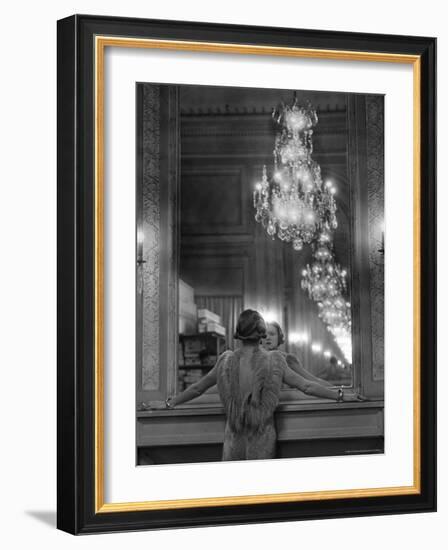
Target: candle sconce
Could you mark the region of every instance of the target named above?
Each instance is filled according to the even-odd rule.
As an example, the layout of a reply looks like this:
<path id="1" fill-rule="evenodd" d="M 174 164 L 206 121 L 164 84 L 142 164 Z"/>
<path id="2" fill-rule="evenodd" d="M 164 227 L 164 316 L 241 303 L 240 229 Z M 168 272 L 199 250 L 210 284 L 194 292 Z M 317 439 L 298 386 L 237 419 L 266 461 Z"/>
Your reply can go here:
<path id="1" fill-rule="evenodd" d="M 143 247 L 144 235 L 142 227 L 138 227 L 137 234 L 137 245 L 136 256 L 137 272 L 136 277 L 137 292 L 140 296 L 143 291 L 143 267 L 146 262 L 143 258 Z"/>
<path id="2" fill-rule="evenodd" d="M 383 223 L 377 228 L 377 232 L 371 243 L 370 248 L 370 260 L 373 265 L 380 267 L 384 267 L 385 243 L 385 238 L 384 225 Z"/>
<path id="3" fill-rule="evenodd" d="M 381 245 L 378 249 L 378 251 L 383 257 L 385 252 L 384 245 L 384 230 L 382 230 L 381 235 Z"/>
<path id="4" fill-rule="evenodd" d="M 137 266 L 136 282 L 137 288 L 137 292 L 140 296 L 141 295 L 143 291 L 143 265 L 148 262 L 145 262 L 147 261 L 143 259 L 143 257 L 142 253 L 137 256 L 136 262 Z"/>

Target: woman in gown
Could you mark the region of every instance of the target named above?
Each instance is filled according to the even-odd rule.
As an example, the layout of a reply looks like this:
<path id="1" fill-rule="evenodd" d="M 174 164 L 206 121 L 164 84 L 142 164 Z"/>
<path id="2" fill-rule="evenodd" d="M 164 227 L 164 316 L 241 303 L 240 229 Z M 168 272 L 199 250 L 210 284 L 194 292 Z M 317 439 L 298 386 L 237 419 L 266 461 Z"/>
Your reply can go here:
<path id="1" fill-rule="evenodd" d="M 292 370 L 288 365 L 283 354 L 278 351 L 267 351 L 260 346 L 260 342 L 266 335 L 266 325 L 260 314 L 253 310 L 245 310 L 240 314 L 234 338 L 241 340 L 241 347 L 235 351 L 226 351 L 219 358 L 212 370 L 200 380 L 176 396 L 167 399 L 166 404 L 170 409 L 197 397 L 216 384 L 225 411 L 226 419 L 222 460 L 266 459 L 275 458 L 277 437 L 274 419 L 274 413 L 279 401 L 280 389 L 284 383 L 307 394 L 339 401 L 356 401 L 362 399 L 356 394 L 346 394 L 341 390 L 335 390 L 305 378 Z"/>
<path id="2" fill-rule="evenodd" d="M 285 342 L 284 335 L 280 325 L 276 321 L 267 322 L 266 336 L 262 341 L 262 346 L 265 350 L 270 351 L 278 350 L 283 354 L 288 365 L 292 370 L 306 379 L 320 384 L 327 387 L 333 387 L 333 385 L 327 381 L 321 378 L 315 376 L 303 367 L 299 359 L 295 355 L 279 350 L 279 346 Z"/>

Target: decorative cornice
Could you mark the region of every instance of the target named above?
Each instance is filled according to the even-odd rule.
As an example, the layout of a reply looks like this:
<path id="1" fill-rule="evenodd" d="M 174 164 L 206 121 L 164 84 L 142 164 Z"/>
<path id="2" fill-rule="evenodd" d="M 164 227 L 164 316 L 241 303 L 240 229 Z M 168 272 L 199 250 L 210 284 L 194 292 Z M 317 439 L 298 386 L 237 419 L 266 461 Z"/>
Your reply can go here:
<path id="1" fill-rule="evenodd" d="M 275 106 L 269 107 L 264 106 L 260 107 L 254 106 L 232 107 L 226 104 L 222 106 L 216 106 L 204 108 L 202 107 L 183 109 L 180 111 L 182 117 L 205 117 L 216 116 L 221 117 L 238 116 L 262 116 L 271 115 L 275 108 Z M 329 115 L 347 112 L 345 106 L 340 106 L 336 105 L 333 107 L 329 104 L 324 106 L 316 105 L 318 116 L 323 115 Z"/>

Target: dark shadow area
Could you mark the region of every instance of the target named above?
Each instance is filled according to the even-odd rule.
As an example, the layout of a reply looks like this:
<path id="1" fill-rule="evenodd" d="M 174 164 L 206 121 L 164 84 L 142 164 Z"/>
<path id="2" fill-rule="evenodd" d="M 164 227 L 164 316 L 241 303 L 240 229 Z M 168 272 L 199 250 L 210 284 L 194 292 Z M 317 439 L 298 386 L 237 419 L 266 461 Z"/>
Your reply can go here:
<path id="1" fill-rule="evenodd" d="M 24 512 L 30 516 L 43 523 L 53 528 L 56 528 L 56 510 L 28 510 Z"/>

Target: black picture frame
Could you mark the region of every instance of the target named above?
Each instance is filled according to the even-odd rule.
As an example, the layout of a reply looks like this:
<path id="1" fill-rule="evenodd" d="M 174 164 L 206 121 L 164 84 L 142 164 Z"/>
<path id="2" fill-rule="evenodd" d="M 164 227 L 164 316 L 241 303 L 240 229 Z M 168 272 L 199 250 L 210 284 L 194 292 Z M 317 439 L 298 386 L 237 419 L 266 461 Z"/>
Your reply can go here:
<path id="1" fill-rule="evenodd" d="M 77 15 L 58 21 L 58 247 L 58 355 L 57 412 L 58 418 L 57 527 L 73 534 L 330 518 L 436 511 L 436 42 L 435 38 L 200 23 Z M 353 52 L 366 52 L 416 56 L 420 59 L 420 217 L 421 221 L 420 276 L 420 414 L 420 489 L 418 493 L 302 501 L 147 510 L 98 511 L 96 506 L 95 427 L 95 187 L 95 72 L 94 41 L 98 35 L 111 36 L 297 48 Z"/>

